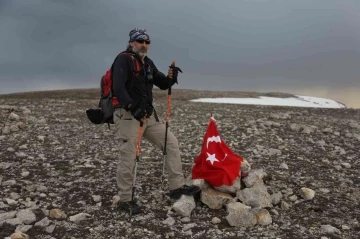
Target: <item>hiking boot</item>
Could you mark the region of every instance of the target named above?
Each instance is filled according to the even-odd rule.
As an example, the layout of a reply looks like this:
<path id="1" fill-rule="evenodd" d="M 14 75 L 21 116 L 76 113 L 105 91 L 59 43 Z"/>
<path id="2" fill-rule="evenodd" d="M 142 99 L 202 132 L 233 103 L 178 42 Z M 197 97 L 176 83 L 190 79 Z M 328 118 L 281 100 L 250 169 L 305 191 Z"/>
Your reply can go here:
<path id="1" fill-rule="evenodd" d="M 183 185 L 183 186 L 179 188 L 174 190 L 170 190 L 170 192 L 169 196 L 171 199 L 175 199 L 175 200 L 180 198 L 182 196 L 180 195 L 194 196 L 202 190 L 198 187 L 196 186 L 191 186 Z"/>
<path id="2" fill-rule="evenodd" d="M 136 201 L 132 204 L 132 202 L 130 201 L 126 202 L 119 202 L 119 206 L 118 207 L 120 210 L 133 215 L 141 213 L 142 211 L 141 207 L 138 205 Z"/>

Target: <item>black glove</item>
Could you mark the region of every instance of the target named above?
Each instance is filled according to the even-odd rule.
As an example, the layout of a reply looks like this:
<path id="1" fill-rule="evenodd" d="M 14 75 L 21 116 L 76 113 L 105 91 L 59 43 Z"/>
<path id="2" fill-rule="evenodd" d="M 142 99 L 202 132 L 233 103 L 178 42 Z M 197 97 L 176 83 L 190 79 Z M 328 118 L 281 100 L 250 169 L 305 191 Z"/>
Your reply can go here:
<path id="1" fill-rule="evenodd" d="M 177 85 L 178 83 L 178 78 L 177 80 L 179 70 L 182 74 L 182 70 L 178 67 L 172 65 L 168 67 L 173 69 L 173 75 L 172 79 L 173 81 L 172 85 L 176 83 Z"/>
<path id="2" fill-rule="evenodd" d="M 146 112 L 144 104 L 143 105 L 141 101 L 140 101 L 136 103 L 131 105 L 130 107 L 130 111 L 132 115 L 133 115 L 136 120 L 141 121 L 141 120 L 146 114 Z"/>

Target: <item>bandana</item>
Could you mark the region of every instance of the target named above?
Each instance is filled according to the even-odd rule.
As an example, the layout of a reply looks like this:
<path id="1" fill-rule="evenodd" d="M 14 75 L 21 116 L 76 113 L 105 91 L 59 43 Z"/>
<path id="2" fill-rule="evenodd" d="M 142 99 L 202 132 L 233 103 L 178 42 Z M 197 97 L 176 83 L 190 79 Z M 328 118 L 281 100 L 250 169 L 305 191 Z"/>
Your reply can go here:
<path id="1" fill-rule="evenodd" d="M 136 28 L 132 30 L 131 30 L 129 34 L 130 39 L 129 42 L 135 41 L 139 39 L 150 39 L 148 33 L 147 35 L 146 29 L 140 28 Z"/>

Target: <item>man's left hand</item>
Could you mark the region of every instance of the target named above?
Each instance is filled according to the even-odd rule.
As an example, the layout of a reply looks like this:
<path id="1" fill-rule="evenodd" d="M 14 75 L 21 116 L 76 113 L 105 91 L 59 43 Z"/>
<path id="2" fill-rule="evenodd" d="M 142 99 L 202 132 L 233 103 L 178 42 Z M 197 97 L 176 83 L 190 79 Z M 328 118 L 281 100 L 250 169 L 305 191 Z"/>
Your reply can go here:
<path id="1" fill-rule="evenodd" d="M 168 78 L 173 79 L 173 68 L 169 68 L 168 73 Z M 173 60 L 171 65 L 175 66 L 176 61 L 174 60 Z"/>

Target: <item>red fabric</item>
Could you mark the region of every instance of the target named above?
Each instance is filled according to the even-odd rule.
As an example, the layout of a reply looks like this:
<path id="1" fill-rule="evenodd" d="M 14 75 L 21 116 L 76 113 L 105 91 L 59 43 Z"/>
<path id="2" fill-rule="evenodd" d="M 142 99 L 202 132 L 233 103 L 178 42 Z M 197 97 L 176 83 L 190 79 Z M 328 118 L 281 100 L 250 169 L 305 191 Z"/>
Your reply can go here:
<path id="1" fill-rule="evenodd" d="M 214 120 L 215 119 L 211 118 L 203 141 L 201 153 L 194 159 L 195 164 L 192 169 L 192 179 L 203 179 L 211 185 L 216 187 L 223 185 L 232 185 L 234 180 L 239 176 L 240 166 L 243 161 L 242 157 L 232 152 L 232 151 L 220 137 Z"/>

